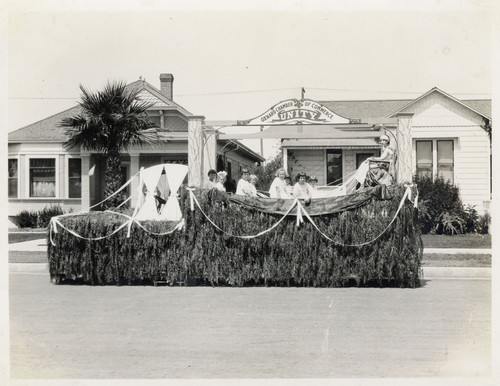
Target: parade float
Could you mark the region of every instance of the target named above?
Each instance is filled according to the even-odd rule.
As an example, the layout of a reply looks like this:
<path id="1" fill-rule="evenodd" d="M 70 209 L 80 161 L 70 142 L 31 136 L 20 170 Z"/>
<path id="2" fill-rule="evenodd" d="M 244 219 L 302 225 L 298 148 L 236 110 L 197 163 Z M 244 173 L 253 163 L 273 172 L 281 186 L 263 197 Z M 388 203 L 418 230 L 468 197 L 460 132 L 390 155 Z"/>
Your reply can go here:
<path id="1" fill-rule="evenodd" d="M 324 287 L 359 286 L 379 286 L 416 287 L 420 286 L 420 267 L 423 250 L 417 214 L 418 190 L 411 183 L 409 160 L 411 146 L 407 116 L 402 118 L 397 128 L 394 184 L 352 188 L 352 178 L 336 188 L 323 187 L 323 194 L 307 202 L 297 199 L 246 197 L 204 188 L 206 171 L 216 163 L 209 155 L 215 153 L 211 148 L 218 138 L 231 135 L 219 133 L 217 129 L 204 130 L 202 126 L 190 128 L 188 147 L 188 166 L 164 164 L 142 169 L 122 187 L 135 186 L 131 195 L 131 208 L 66 214 L 52 219 L 48 233 L 48 257 L 51 280 L 55 283 L 81 283 L 93 285 L 156 285 L 160 283 L 169 285 L 292 286 Z M 384 133 L 384 126 L 375 127 L 375 132 L 352 131 L 352 124 L 315 102 L 303 99 L 282 102 L 255 119 L 236 123 L 240 125 L 261 125 L 267 129 L 247 137 L 260 138 L 296 138 L 329 136 L 376 137 Z"/>

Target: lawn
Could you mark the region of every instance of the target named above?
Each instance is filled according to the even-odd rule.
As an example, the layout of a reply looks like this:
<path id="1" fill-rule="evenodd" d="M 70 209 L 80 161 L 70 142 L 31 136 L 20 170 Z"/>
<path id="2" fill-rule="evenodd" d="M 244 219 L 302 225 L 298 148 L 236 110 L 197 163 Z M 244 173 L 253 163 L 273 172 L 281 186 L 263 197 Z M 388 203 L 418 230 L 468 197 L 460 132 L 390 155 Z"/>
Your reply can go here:
<path id="1" fill-rule="evenodd" d="M 449 236 L 443 235 L 422 235 L 422 239 L 424 244 L 424 248 L 471 248 L 475 249 L 482 248 L 491 248 L 492 243 L 492 239 L 491 235 L 471 234 L 462 234 L 460 235 Z"/>
<path id="2" fill-rule="evenodd" d="M 11 243 L 15 243 L 32 240 L 41 239 L 45 239 L 46 235 L 46 230 L 44 229 L 33 229 L 35 230 L 25 231 L 28 233 L 10 232 L 9 231 L 8 238 L 8 242 Z"/>

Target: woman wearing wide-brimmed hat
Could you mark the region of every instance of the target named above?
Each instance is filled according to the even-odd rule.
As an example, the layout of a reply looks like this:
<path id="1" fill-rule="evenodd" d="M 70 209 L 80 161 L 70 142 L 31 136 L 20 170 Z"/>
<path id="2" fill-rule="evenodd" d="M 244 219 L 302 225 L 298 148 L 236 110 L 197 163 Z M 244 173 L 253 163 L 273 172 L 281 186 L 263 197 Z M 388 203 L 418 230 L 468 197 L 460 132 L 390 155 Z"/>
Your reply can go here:
<path id="1" fill-rule="evenodd" d="M 386 135 L 380 135 L 379 142 L 381 149 L 381 155 L 378 157 L 369 157 L 367 160 L 369 164 L 369 168 L 365 178 L 364 185 L 365 187 L 369 187 L 379 185 L 391 185 L 393 180 L 393 176 L 389 173 L 390 163 L 394 155 L 394 151 L 389 147 L 390 141 L 389 137 Z"/>

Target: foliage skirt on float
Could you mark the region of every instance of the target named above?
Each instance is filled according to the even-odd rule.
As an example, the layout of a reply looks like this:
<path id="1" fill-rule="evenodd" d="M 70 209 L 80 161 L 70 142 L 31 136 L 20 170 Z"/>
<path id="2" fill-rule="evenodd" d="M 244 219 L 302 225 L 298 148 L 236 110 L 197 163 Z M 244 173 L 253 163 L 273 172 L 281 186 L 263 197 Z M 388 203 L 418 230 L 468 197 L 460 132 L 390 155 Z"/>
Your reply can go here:
<path id="1" fill-rule="evenodd" d="M 395 185 L 377 191 L 367 191 L 329 200 L 344 199 L 343 203 L 329 203 L 322 199 L 305 206 L 292 200 L 275 200 L 237 197 L 205 190 L 194 191 L 194 196 L 191 200 L 187 191 L 182 192 L 180 202 L 184 218 L 184 228 L 173 230 L 179 224 L 165 221 L 147 221 L 124 226 L 127 216 L 118 213 L 98 212 L 62 217 L 56 233 L 51 228 L 48 252 L 49 266 L 52 283 L 80 283 L 94 285 L 121 285 L 165 283 L 170 285 L 293 286 L 323 287 L 368 286 L 418 287 L 420 283 L 419 273 L 423 250 L 417 211 L 407 195 L 408 189 Z M 326 208 L 339 210 L 324 214 Z"/>

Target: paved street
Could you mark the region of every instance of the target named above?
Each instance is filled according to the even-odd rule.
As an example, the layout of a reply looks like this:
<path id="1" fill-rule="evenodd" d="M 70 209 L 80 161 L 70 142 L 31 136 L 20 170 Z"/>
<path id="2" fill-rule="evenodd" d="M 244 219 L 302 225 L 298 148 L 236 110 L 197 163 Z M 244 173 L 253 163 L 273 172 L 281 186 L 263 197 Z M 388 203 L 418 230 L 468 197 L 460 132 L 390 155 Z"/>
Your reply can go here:
<path id="1" fill-rule="evenodd" d="M 11 378 L 300 378 L 475 377 L 489 377 L 491 365 L 491 280 L 487 278 L 426 278 L 421 289 L 342 288 L 334 289 L 291 288 L 131 287 L 56 286 L 50 283 L 47 273 L 10 272 Z"/>

